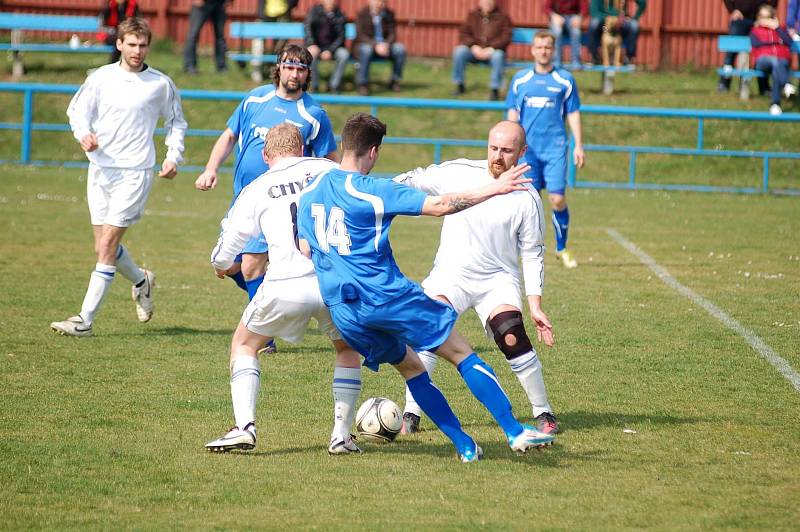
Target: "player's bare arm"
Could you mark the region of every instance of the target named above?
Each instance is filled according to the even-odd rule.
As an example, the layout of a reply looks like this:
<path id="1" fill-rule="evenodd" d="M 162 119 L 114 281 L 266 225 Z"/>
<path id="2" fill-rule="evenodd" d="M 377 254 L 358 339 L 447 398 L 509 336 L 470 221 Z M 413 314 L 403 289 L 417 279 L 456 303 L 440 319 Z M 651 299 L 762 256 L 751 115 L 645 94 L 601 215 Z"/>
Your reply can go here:
<path id="1" fill-rule="evenodd" d="M 519 122 L 519 112 L 515 109 L 509 109 L 507 112 L 507 119 L 514 122 Z"/>
<path id="2" fill-rule="evenodd" d="M 580 115 L 580 111 L 575 111 L 567 115 L 567 120 L 575 142 L 575 145 L 573 153 L 574 161 L 575 165 L 579 168 L 583 168 L 585 161 L 585 157 L 582 139 L 582 131 Z"/>
<path id="3" fill-rule="evenodd" d="M 513 167 L 503 173 L 496 179 L 484 187 L 470 191 L 460 192 L 428 197 L 424 202 L 421 214 L 431 216 L 443 216 L 459 212 L 485 201 L 492 197 L 526 189 L 526 184 L 532 180 L 522 177 L 530 167 L 526 164 L 521 164 Z"/>
<path id="4" fill-rule="evenodd" d="M 541 307 L 541 295 L 529 295 L 528 300 L 531 319 L 535 326 L 537 331 L 537 337 L 538 341 L 543 342 L 549 347 L 554 346 L 554 336 L 551 323 L 548 317 Z"/>
<path id="5" fill-rule="evenodd" d="M 219 168 L 233 150 L 236 142 L 236 138 L 231 129 L 227 127 L 217 140 L 213 147 L 204 171 L 195 182 L 195 188 L 204 191 L 212 189 L 216 187 L 218 181 L 217 172 Z"/>

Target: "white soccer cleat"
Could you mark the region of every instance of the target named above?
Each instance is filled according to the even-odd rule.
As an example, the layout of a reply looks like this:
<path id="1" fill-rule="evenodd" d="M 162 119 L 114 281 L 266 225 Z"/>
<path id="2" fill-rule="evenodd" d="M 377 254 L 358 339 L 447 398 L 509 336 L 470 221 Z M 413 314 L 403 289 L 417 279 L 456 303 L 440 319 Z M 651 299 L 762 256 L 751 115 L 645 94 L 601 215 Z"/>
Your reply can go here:
<path id="1" fill-rule="evenodd" d="M 572 255 L 570 251 L 565 249 L 560 252 L 556 252 L 556 256 L 562 263 L 566 268 L 570 269 L 577 268 L 578 264 L 576 260 Z"/>
<path id="2" fill-rule="evenodd" d="M 355 443 L 352 433 L 345 438 L 338 436 L 332 437 L 328 449 L 328 453 L 332 455 L 349 454 L 359 454 L 363 452 Z"/>
<path id="3" fill-rule="evenodd" d="M 555 440 L 555 436 L 551 434 L 545 434 L 528 425 L 523 425 L 523 432 L 514 437 L 509 437 L 509 444 L 512 450 L 523 453 L 532 448 L 542 447 L 550 444 Z"/>
<path id="4" fill-rule="evenodd" d="M 155 285 L 155 274 L 151 271 L 147 270 L 143 270 L 145 275 L 144 284 L 140 287 L 132 286 L 132 298 L 135 303 L 137 315 L 140 322 L 148 322 L 152 317 L 154 309 L 153 294 L 153 289 Z"/>
<path id="5" fill-rule="evenodd" d="M 790 98 L 796 94 L 797 94 L 797 89 L 794 85 L 790 83 L 786 83 L 783 88 L 783 93 L 786 99 Z"/>
<path id="6" fill-rule="evenodd" d="M 56 332 L 62 335 L 78 337 L 88 337 L 93 335 L 91 324 L 86 324 L 79 314 L 63 321 L 52 322 L 50 326 Z"/>
<path id="7" fill-rule="evenodd" d="M 769 114 L 773 116 L 777 116 L 782 114 L 782 109 L 779 104 L 771 104 L 769 108 Z"/>
<path id="8" fill-rule="evenodd" d="M 256 445 L 256 428 L 253 423 L 249 423 L 244 430 L 234 426 L 222 437 L 206 444 L 205 447 L 209 452 L 228 452 L 234 450 L 252 450 Z"/>

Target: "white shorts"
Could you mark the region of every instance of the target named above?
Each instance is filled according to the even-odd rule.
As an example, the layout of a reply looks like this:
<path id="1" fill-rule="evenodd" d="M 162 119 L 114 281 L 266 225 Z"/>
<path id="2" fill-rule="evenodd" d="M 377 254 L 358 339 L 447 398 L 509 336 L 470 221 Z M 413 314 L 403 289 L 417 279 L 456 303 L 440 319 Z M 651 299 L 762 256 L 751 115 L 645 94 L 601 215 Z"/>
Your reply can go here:
<path id="1" fill-rule="evenodd" d="M 488 336 L 487 323 L 492 311 L 501 305 L 510 305 L 522 310 L 522 303 L 519 282 L 513 275 L 505 273 L 497 273 L 486 279 L 482 280 L 473 279 L 438 271 L 435 268 L 421 284 L 426 294 L 430 297 L 441 295 L 447 298 L 459 315 L 471 308 L 474 308 Z"/>
<path id="2" fill-rule="evenodd" d="M 90 163 L 88 172 L 87 187 L 87 197 L 92 225 L 110 225 L 118 227 L 128 227 L 137 222 L 143 214 L 148 196 L 153 184 L 153 169 L 144 170 L 101 167 Z"/>
<path id="3" fill-rule="evenodd" d="M 268 281 L 262 283 L 253 299 L 246 308 L 241 320 L 248 330 L 267 337 L 278 338 L 294 343 L 302 341 L 310 320 L 313 316 L 318 321 L 320 330 L 332 340 L 342 340 L 341 336 L 333 324 L 329 312 L 322 299 L 315 274 L 298 278 Z"/>

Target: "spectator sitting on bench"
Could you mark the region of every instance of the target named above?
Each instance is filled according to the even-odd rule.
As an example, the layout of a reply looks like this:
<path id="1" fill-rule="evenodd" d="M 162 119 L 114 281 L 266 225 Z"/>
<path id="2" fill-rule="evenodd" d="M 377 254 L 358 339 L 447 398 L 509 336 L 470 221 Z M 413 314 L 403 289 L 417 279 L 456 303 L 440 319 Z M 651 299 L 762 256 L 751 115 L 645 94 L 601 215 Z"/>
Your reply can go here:
<path id="1" fill-rule="evenodd" d="M 503 82 L 505 59 L 505 51 L 511 41 L 513 26 L 511 20 L 508 15 L 496 6 L 495 0 L 478 0 L 478 8 L 469 13 L 459 32 L 459 43 L 453 51 L 453 81 L 456 85 L 455 95 L 462 95 L 465 91 L 465 71 L 467 62 L 478 62 L 489 63 L 491 67 L 490 88 L 490 100 L 499 100 L 499 91 Z"/>
<path id="2" fill-rule="evenodd" d="M 400 89 L 400 82 L 407 52 L 403 44 L 396 42 L 397 36 L 394 12 L 386 7 L 386 0 L 368 0 L 368 5 L 358 12 L 356 19 L 356 37 L 352 48 L 357 55 L 359 64 L 356 80 L 359 94 L 363 96 L 369 94 L 369 72 L 370 64 L 375 56 L 386 58 L 392 61 L 393 69 L 389 88 L 397 93 Z"/>
<path id="3" fill-rule="evenodd" d="M 755 21 L 756 14 L 759 6 L 763 4 L 769 4 L 776 8 L 778 0 L 723 0 L 726 8 L 730 14 L 728 35 L 735 36 L 745 36 L 749 35 Z M 726 92 L 730 90 L 731 76 L 720 75 L 717 92 Z M 723 67 L 732 69 L 737 53 L 733 52 L 729 52 L 725 55 Z M 758 78 L 759 92 L 763 94 L 767 91 L 766 78 Z"/>
<path id="4" fill-rule="evenodd" d="M 549 19 L 549 29 L 556 39 L 556 44 L 553 62 L 556 66 L 562 67 L 562 44 L 564 44 L 563 35 L 568 34 L 571 50 L 571 57 L 572 69 L 580 68 L 581 48 L 581 27 L 582 19 L 588 15 L 588 0 L 545 0 L 545 12 Z"/>
<path id="5" fill-rule="evenodd" d="M 625 53 L 624 64 L 631 64 L 635 62 L 640 25 L 639 20 L 646 8 L 647 0 L 634 0 L 637 6 L 633 17 L 628 15 L 627 6 L 630 0 L 621 0 L 622 9 L 616 7 L 620 0 L 591 0 L 589 11 L 591 17 L 588 30 L 588 45 L 594 64 L 601 64 L 599 53 L 600 42 L 603 26 L 608 17 L 617 17 L 622 13 L 624 20 L 622 24 L 621 31 Z"/>
<path id="6" fill-rule="evenodd" d="M 756 69 L 772 76 L 771 104 L 769 108 L 770 115 L 780 115 L 782 111 L 781 106 L 781 93 L 788 98 L 796 93 L 795 87 L 789 83 L 789 77 L 792 40 L 785 26 L 780 25 L 775 8 L 765 4 L 759 8 L 756 20 L 750 35 L 752 48 L 751 59 Z"/>
<path id="7" fill-rule="evenodd" d="M 117 34 L 117 30 L 120 23 L 126 19 L 140 16 L 140 12 L 137 0 L 125 0 L 118 2 L 115 0 L 107 0 L 100 14 L 102 25 L 100 31 L 97 35 L 98 41 L 110 46 L 114 47 L 109 59 L 109 63 L 114 63 L 120 60 L 121 52 L 116 48 Z"/>
<path id="8" fill-rule="evenodd" d="M 323 60 L 335 60 L 335 67 L 328 84 L 328 92 L 340 93 L 340 85 L 350 54 L 344 46 L 346 17 L 337 5 L 337 0 L 323 0 L 311 8 L 306 17 L 304 25 L 305 35 L 305 46 L 314 58 L 311 66 L 312 74 L 312 91 L 317 92 L 319 88 L 319 63 Z"/>

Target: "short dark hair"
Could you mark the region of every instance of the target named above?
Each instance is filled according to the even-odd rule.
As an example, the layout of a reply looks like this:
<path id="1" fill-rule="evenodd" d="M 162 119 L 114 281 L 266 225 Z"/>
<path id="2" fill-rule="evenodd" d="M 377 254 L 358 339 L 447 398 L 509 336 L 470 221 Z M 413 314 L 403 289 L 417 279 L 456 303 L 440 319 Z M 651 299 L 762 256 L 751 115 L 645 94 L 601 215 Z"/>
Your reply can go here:
<path id="1" fill-rule="evenodd" d="M 278 62 L 273 66 L 271 74 L 273 85 L 278 89 L 280 78 L 280 64 L 287 61 L 298 61 L 306 65 L 308 70 L 308 75 L 302 89 L 305 93 L 308 89 L 312 79 L 311 65 L 313 60 L 311 53 L 304 47 L 294 44 L 288 44 L 283 47 L 278 55 Z"/>
<path id="2" fill-rule="evenodd" d="M 371 115 L 364 113 L 355 113 L 348 118 L 342 132 L 342 150 L 345 152 L 354 152 L 357 157 L 363 156 L 373 147 L 380 147 L 383 138 L 387 132 L 387 126 L 377 118 Z"/>
<path id="3" fill-rule="evenodd" d="M 152 38 L 152 33 L 148 23 L 144 18 L 138 17 L 132 17 L 126 19 L 120 23 L 117 29 L 117 40 L 124 41 L 125 36 L 131 34 L 140 37 L 146 37 L 149 46 Z"/>

